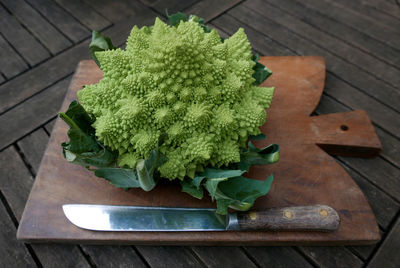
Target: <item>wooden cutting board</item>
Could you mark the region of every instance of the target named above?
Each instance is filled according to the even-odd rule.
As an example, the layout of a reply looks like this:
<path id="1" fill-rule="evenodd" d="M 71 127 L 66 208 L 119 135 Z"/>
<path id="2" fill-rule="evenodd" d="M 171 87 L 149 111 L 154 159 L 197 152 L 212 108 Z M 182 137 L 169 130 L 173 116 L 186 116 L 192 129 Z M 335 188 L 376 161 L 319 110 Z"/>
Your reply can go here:
<path id="1" fill-rule="evenodd" d="M 268 195 L 257 200 L 253 209 L 299 205 L 326 204 L 337 210 L 341 218 L 340 228 L 333 233 L 313 232 L 273 232 L 269 231 L 225 232 L 98 232 L 81 229 L 71 224 L 64 215 L 61 206 L 67 203 L 156 206 L 199 207 L 215 207 L 208 197 L 199 201 L 180 191 L 179 184 L 161 184 L 149 193 L 138 189 L 124 190 L 112 187 L 107 181 L 96 177 L 84 168 L 67 162 L 62 156 L 60 144 L 67 139 L 67 125 L 58 118 L 56 123 L 18 229 L 17 238 L 29 242 L 58 242 L 112 244 L 196 245 L 322 245 L 369 244 L 377 242 L 380 238 L 379 230 L 375 218 L 367 201 L 357 185 L 341 166 L 328 154 L 363 157 L 371 157 L 379 155 L 381 144 L 365 111 L 357 111 L 309 117 L 320 99 L 324 87 L 325 75 L 325 63 L 322 57 L 310 57 L 290 56 L 288 57 L 263 57 L 261 61 L 273 71 L 273 75 L 266 81 L 265 86 L 275 86 L 275 95 L 271 107 L 268 111 L 267 123 L 261 129 L 267 136 L 266 140 L 257 142 L 258 147 L 276 142 L 281 148 L 281 159 L 277 164 L 252 168 L 249 175 L 255 178 L 263 179 L 273 171 L 275 180 Z M 73 78 L 61 110 L 65 111 L 69 103 L 76 98 L 76 93 L 83 85 L 95 83 L 102 77 L 102 73 L 93 61 L 81 61 Z"/>

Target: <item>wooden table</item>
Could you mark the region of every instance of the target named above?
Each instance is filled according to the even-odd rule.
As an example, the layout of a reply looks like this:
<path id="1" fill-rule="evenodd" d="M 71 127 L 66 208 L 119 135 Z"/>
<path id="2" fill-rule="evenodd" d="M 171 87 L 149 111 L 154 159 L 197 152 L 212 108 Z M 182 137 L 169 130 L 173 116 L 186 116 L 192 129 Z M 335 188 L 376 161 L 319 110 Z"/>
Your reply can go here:
<path id="1" fill-rule="evenodd" d="M 0 58 L 0 219 L 0 267 L 28 266 L 93 267 L 123 266 L 146 267 L 180 266 L 247 267 L 261 266 L 304 267 L 318 266 L 327 267 L 395 267 L 399 262 L 400 220 L 399 216 L 400 198 L 400 112 L 400 49 L 400 9 L 394 0 L 361 1 L 325 0 L 281 1 L 277 0 L 221 1 L 128 1 L 2 0 L 0 7 L 0 42 L 2 54 Z M 150 246 L 99 246 L 52 244 L 24 244 L 16 240 L 15 233 L 53 124 L 76 64 L 81 60 L 88 58 L 87 46 L 90 41 L 90 29 L 100 29 L 118 45 L 123 45 L 133 24 L 144 25 L 152 24 L 155 16 L 163 16 L 166 6 L 170 12 L 179 10 L 200 15 L 223 35 L 230 35 L 240 27 L 244 28 L 255 50 L 262 55 L 321 55 L 327 62 L 327 76 L 325 92 L 314 114 L 321 114 L 363 109 L 367 111 L 375 126 L 383 146 L 383 153 L 377 159 L 335 158 L 346 169 L 366 195 L 376 215 L 383 238 L 376 246 L 354 247 L 172 247 Z"/>

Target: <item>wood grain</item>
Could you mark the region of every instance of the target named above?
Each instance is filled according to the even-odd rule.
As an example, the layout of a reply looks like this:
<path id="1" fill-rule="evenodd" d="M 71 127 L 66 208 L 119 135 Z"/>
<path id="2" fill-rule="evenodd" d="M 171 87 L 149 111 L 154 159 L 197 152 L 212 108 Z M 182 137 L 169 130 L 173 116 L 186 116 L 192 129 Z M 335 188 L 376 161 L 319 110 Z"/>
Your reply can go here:
<path id="1" fill-rule="evenodd" d="M 0 58 L 0 71 L 8 78 L 10 78 L 16 75 L 17 75 L 28 68 L 28 66 L 24 61 L 14 50 L 0 34 L 0 49 L 2 53 L 1 57 Z"/>
<path id="2" fill-rule="evenodd" d="M 385 267 L 389 268 L 392 267 L 394 268 L 399 266 L 400 260 L 400 255 L 398 254 L 398 250 L 400 246 L 400 219 L 397 219 L 392 229 L 388 234 L 386 238 L 381 246 L 375 255 L 372 259 L 367 267 Z"/>
<path id="3" fill-rule="evenodd" d="M 0 6 L 0 31 L 10 44 L 27 60 L 30 65 L 35 65 L 49 57 L 50 53 L 20 24 L 14 17 L 5 10 L 3 6 Z"/>
<path id="4" fill-rule="evenodd" d="M 325 15 L 323 11 L 303 1 L 299 1 L 294 4 L 288 5 L 288 1 L 280 2 L 273 0 L 274 3 L 279 4 L 280 8 L 298 17 L 303 21 L 322 31 L 326 29 L 330 29 L 329 33 L 335 36 L 340 40 L 343 40 L 353 45 L 357 48 L 367 52 L 389 63 L 396 67 L 400 64 L 400 58 L 397 56 L 398 50 L 386 45 L 378 40 L 373 38 L 346 25 Z M 400 28 L 400 20 L 393 19 L 384 23 L 386 25 L 395 28 Z M 352 6 L 357 6 L 358 10 L 364 7 L 355 1 L 347 1 L 339 0 L 339 1 L 348 3 L 346 7 Z"/>
<path id="5" fill-rule="evenodd" d="M 1 254 L 0 263 L 1 267 L 35 267 L 35 263 L 32 257 L 29 253 L 27 249 L 20 242 L 16 240 L 15 235 L 15 227 L 6 210 L 2 203 L 0 203 L 0 216 L 2 220 L 0 222 L 0 256 Z M 8 258 L 7 256 L 12 256 L 12 258 Z"/>
<path id="6" fill-rule="evenodd" d="M 340 4 L 333 1 L 326 0 L 322 1 L 308 0 L 304 1 L 308 3 L 321 10 L 329 10 L 325 14 L 330 17 L 334 18 L 350 26 L 359 31 L 363 32 L 376 39 L 386 43 L 394 48 L 398 48 L 400 45 L 400 34 L 397 29 L 393 29 L 383 23 L 377 22 L 372 18 L 363 14 L 360 14 L 351 10 L 346 9 L 342 8 Z M 393 10 L 399 10 L 394 6 Z M 365 27 L 365 25 L 370 25 L 370 27 Z M 390 2 L 388 1 L 379 1 L 382 2 Z"/>
<path id="7" fill-rule="evenodd" d="M 274 20 L 296 33 L 304 37 L 317 45 L 320 43 L 324 43 L 324 48 L 340 58 L 358 66 L 358 68 L 362 69 L 373 77 L 384 80 L 389 83 L 394 87 L 398 86 L 400 79 L 399 70 L 395 67 L 391 66 L 381 61 L 377 61 L 377 59 L 369 54 L 325 32 L 305 22 L 301 19 L 296 18 L 293 12 L 285 13 L 280 8 L 280 1 L 272 0 L 262 1 L 256 0 L 246 5 L 253 9 L 262 7 L 263 11 L 267 5 L 271 9 L 269 12 L 275 14 Z M 371 66 L 375 66 L 372 70 Z"/>
<path id="8" fill-rule="evenodd" d="M 62 212 L 61 205 L 67 203 L 83 203 L 121 205 L 216 207 L 209 199 L 197 200 L 181 192 L 178 185 L 162 183 L 149 193 L 135 188 L 127 191 L 115 188 L 103 180 L 95 177 L 82 167 L 66 163 L 60 152 L 60 143 L 66 140 L 67 126 L 57 118 L 52 135 L 18 230 L 18 238 L 29 242 L 50 241 L 77 243 L 123 244 L 236 245 L 333 244 L 368 244 L 376 242 L 380 237 L 375 218 L 363 194 L 351 178 L 342 167 L 316 144 L 331 144 L 333 140 L 330 136 L 337 136 L 340 141 L 339 146 L 364 148 L 368 154 L 374 154 L 380 150 L 380 143 L 372 127 L 366 128 L 372 131 L 368 133 L 357 133 L 356 128 L 350 124 L 354 118 L 361 121 L 366 120 L 363 112 L 348 112 L 349 116 L 326 116 L 334 126 L 327 130 L 314 122 L 316 117 L 308 117 L 317 105 L 323 90 L 325 75 L 325 63 L 321 57 L 263 57 L 261 61 L 275 72 L 264 85 L 276 87 L 274 100 L 268 112 L 269 117 L 266 125 L 261 128 L 268 138 L 255 144 L 261 146 L 277 142 L 281 147 L 281 162 L 268 166 L 257 166 L 250 170 L 249 176 L 262 180 L 273 171 L 276 178 L 269 194 L 256 202 L 254 209 L 261 210 L 271 207 L 323 204 L 333 207 L 339 214 L 342 220 L 339 230 L 331 233 L 311 232 L 265 232 L 260 231 L 248 232 L 189 232 L 172 233 L 152 232 L 108 233 L 83 230 L 70 224 Z M 70 101 L 76 98 L 76 93 L 83 85 L 97 82 L 103 75 L 92 61 L 82 61 L 79 66 L 68 91 L 62 110 L 66 109 Z M 341 124 L 348 124 L 354 132 L 340 130 Z M 345 155 L 350 150 L 342 150 Z"/>
<path id="9" fill-rule="evenodd" d="M 302 24 L 300 20 L 296 20 L 278 9 L 264 2 L 257 1 L 263 6 L 254 6 L 249 2 L 245 2 L 241 5 L 230 10 L 228 14 L 239 17 L 242 22 L 254 28 L 260 32 L 265 32 L 264 28 L 268 28 L 266 35 L 286 46 L 290 47 L 299 54 L 320 55 L 324 57 L 326 61 L 330 63 L 328 66 L 328 71 L 336 75 L 348 83 L 369 94 L 383 101 L 388 105 L 392 106 L 395 110 L 399 109 L 400 94 L 398 90 L 385 82 L 369 74 L 356 65 L 352 64 L 353 58 L 347 59 L 334 51 L 331 51 L 319 45 L 321 39 L 313 40 L 311 35 L 317 35 L 316 32 L 305 34 L 297 29 L 293 24 Z"/>
<path id="10" fill-rule="evenodd" d="M 39 12 L 29 5 L 26 5 L 23 0 L 6 0 L 2 2 L 11 13 L 27 28 L 49 49 L 52 54 L 55 54 L 65 49 L 71 45 L 70 41 L 45 19 L 41 16 Z"/>
<path id="11" fill-rule="evenodd" d="M 336 231 L 338 228 L 340 223 L 340 219 L 336 211 L 331 208 L 331 207 L 323 205 L 317 205 L 313 206 L 301 206 L 278 208 L 272 208 L 260 211 L 255 211 L 237 212 L 237 222 L 241 230 L 265 230 L 280 231 L 284 230 L 289 231 Z"/>
<path id="12" fill-rule="evenodd" d="M 58 29 L 63 33 L 71 40 L 76 43 L 90 36 L 91 32 L 77 21 L 68 13 L 56 3 L 54 1 L 46 0 L 28 0 L 27 2 L 31 5 L 37 10 L 53 24 Z"/>
<path id="13" fill-rule="evenodd" d="M 93 30 L 97 30 L 99 31 L 112 24 L 108 20 L 90 8 L 90 6 L 81 0 L 70 1 L 68 0 L 55 0 L 60 5 L 76 18 L 84 25 L 89 29 Z"/>

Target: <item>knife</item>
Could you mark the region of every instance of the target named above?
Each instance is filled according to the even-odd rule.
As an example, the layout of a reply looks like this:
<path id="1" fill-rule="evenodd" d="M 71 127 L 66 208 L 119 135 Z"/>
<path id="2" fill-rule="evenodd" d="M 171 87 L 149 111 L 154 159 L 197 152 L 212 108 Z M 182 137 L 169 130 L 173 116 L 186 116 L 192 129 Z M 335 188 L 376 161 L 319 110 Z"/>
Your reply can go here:
<path id="1" fill-rule="evenodd" d="M 216 209 L 206 208 L 183 208 L 161 207 L 122 206 L 102 205 L 77 204 L 66 204 L 62 206 L 65 216 L 75 225 L 84 229 L 100 231 L 212 231 L 270 230 L 275 231 L 281 230 L 290 231 L 334 231 L 338 229 L 340 221 L 338 213 L 332 208 L 325 205 L 299 206 L 280 208 L 273 208 L 261 211 L 254 211 L 230 213 L 225 216 L 220 215 L 216 213 Z"/>

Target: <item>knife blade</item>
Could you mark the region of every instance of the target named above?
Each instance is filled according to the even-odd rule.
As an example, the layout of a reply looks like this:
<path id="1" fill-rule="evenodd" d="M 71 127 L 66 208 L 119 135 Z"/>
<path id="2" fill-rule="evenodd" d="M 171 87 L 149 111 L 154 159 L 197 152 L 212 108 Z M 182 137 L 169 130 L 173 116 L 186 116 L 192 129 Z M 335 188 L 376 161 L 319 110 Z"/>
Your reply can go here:
<path id="1" fill-rule="evenodd" d="M 124 206 L 104 205 L 78 204 L 66 204 L 62 206 L 65 215 L 71 223 L 81 228 L 90 230 L 101 231 L 201 231 L 260 230 L 269 230 L 276 231 L 280 230 L 293 231 L 299 230 L 306 231 L 334 231 L 338 229 L 340 221 L 338 213 L 332 208 L 325 205 L 301 206 L 278 208 L 273 208 L 261 211 L 254 211 L 230 213 L 225 216 L 217 214 L 215 209 L 209 208 L 183 208 L 161 207 Z"/>

